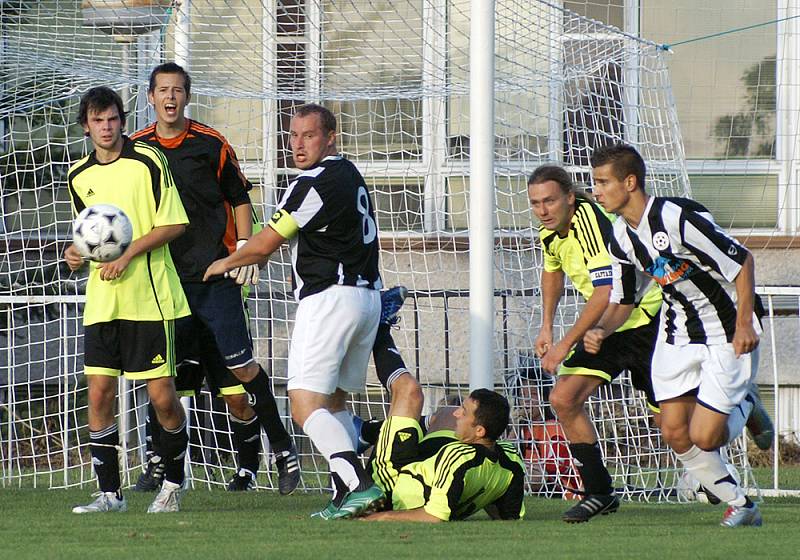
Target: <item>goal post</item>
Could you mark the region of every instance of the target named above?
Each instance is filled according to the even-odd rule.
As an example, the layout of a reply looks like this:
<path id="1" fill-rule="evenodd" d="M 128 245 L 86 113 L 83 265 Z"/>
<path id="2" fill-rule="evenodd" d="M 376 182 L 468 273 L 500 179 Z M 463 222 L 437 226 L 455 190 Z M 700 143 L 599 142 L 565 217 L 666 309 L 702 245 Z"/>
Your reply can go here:
<path id="1" fill-rule="evenodd" d="M 494 326 L 495 321 L 494 302 L 494 243 L 495 239 L 494 212 L 495 205 L 494 194 L 495 175 L 494 170 L 494 104 L 495 8 L 493 0 L 476 0 L 471 3 L 470 22 L 470 80 L 469 84 L 470 132 L 470 177 L 474 188 L 470 188 L 469 270 L 470 302 L 470 352 L 469 373 L 470 389 L 494 388 Z"/>
<path id="2" fill-rule="evenodd" d="M 70 235 L 71 212 L 66 187 L 66 170 L 90 148 L 75 120 L 80 95 L 93 85 L 109 85 L 126 96 L 129 133 L 149 117 L 142 100 L 154 61 L 178 60 L 189 64 L 192 77 L 191 117 L 220 130 L 232 144 L 254 188 L 251 197 L 261 217 L 269 216 L 297 170 L 291 167 L 286 131 L 294 106 L 311 100 L 330 106 L 338 119 L 338 149 L 359 167 L 376 204 L 384 284 L 405 284 L 411 292 L 394 338 L 425 391 L 427 413 L 444 399 L 467 395 L 470 387 L 492 386 L 506 393 L 513 406 L 510 436 L 526 458 L 530 494 L 567 496 L 576 482 L 567 450 L 546 400 L 553 379 L 543 376 L 531 349 L 541 323 L 540 277 L 543 262 L 527 197 L 526 178 L 541 163 L 560 162 L 580 183 L 589 183 L 589 154 L 595 146 L 617 141 L 632 142 L 648 162 L 648 188 L 655 194 L 685 195 L 690 191 L 664 52 L 656 45 L 541 0 L 310 0 L 306 2 L 184 0 L 179 9 L 163 0 L 46 0 L 33 7 L 27 2 L 3 2 L 0 107 L 0 179 L 2 183 L 0 234 L 6 253 L 0 272 L 0 485 L 59 487 L 91 484 L 80 318 L 86 277 L 70 273 L 60 259 Z M 624 380 L 607 386 L 588 405 L 616 486 L 627 499 L 674 500 L 681 471 L 653 425 L 643 399 Z M 322 459 L 291 420 L 285 388 L 288 346 L 296 306 L 289 287 L 290 256 L 284 248 L 269 262 L 248 301 L 257 359 L 270 374 L 279 407 L 301 450 L 304 489 L 318 491 L 328 487 Z M 225 409 L 205 394 L 191 405 L 191 483 L 203 487 L 221 486 L 235 472 Z M 120 423 L 128 485 L 134 481 L 143 460 L 145 395 L 138 383 L 123 385 Z M 354 412 L 366 417 L 384 417 L 389 400 L 370 369 L 368 388 L 350 402 Z M 572 325 L 582 306 L 578 293 L 568 286 L 556 316 L 556 333 Z M 731 449 L 731 458 L 750 487 L 753 483 L 740 441 Z M 261 488 L 276 488 L 266 461 L 257 479 Z M 477 28 L 488 32 L 479 42 Z"/>

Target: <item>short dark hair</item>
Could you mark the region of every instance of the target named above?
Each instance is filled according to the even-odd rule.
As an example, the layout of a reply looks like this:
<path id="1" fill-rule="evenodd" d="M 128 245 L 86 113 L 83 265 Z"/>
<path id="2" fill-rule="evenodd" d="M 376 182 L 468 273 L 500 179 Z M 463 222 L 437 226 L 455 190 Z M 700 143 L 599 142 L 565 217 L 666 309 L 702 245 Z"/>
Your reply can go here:
<path id="1" fill-rule="evenodd" d="M 469 398 L 473 399 L 478 404 L 475 412 L 476 423 L 486 429 L 486 438 L 495 441 L 505 432 L 509 424 L 510 412 L 510 407 L 507 399 L 502 395 L 494 391 L 487 389 L 476 389 L 470 393 Z"/>
<path id="2" fill-rule="evenodd" d="M 191 92 L 191 78 L 188 72 L 181 66 L 173 62 L 168 62 L 157 66 L 151 71 L 149 79 L 149 85 L 148 92 L 153 93 L 156 86 L 156 77 L 160 74 L 178 74 L 182 75 L 184 82 L 184 88 L 188 96 Z"/>
<path id="3" fill-rule="evenodd" d="M 92 87 L 81 97 L 77 121 L 80 125 L 85 126 L 88 122 L 88 115 L 90 111 L 97 112 L 103 111 L 113 106 L 117 106 L 123 129 L 124 129 L 126 115 L 123 102 L 120 96 L 113 90 L 105 86 Z"/>
<path id="4" fill-rule="evenodd" d="M 579 199 L 592 200 L 591 196 L 586 190 L 584 185 L 575 183 L 569 173 L 563 167 L 553 164 L 547 164 L 539 167 L 530 175 L 528 182 L 528 186 L 544 183 L 548 181 L 553 181 L 558 184 L 562 193 L 566 195 L 572 193 Z"/>
<path id="5" fill-rule="evenodd" d="M 621 181 L 630 175 L 634 175 L 637 180 L 637 185 L 639 189 L 644 190 L 645 186 L 646 166 L 642 157 L 636 149 L 629 145 L 621 143 L 600 147 L 595 149 L 590 158 L 590 162 L 593 169 L 607 164 L 611 164 L 613 172 L 616 178 Z"/>
<path id="6" fill-rule="evenodd" d="M 321 122 L 324 133 L 335 132 L 337 127 L 336 118 L 330 110 L 320 104 L 309 103 L 303 105 L 296 109 L 294 116 L 305 117 L 311 114 L 318 114 Z"/>
<path id="7" fill-rule="evenodd" d="M 561 166 L 550 164 L 539 166 L 531 175 L 528 181 L 528 185 L 540 184 L 549 181 L 553 181 L 558 184 L 565 195 L 575 191 L 575 187 L 573 181 L 569 173 Z"/>

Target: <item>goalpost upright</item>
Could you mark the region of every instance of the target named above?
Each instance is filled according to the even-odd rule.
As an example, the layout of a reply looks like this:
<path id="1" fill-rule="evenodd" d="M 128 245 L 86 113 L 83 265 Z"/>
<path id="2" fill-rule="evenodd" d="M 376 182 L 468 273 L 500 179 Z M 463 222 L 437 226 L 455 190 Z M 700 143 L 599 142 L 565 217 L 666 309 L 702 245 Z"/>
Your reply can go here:
<path id="1" fill-rule="evenodd" d="M 471 4 L 470 41 L 470 141 L 469 149 L 470 165 L 470 227 L 469 231 L 470 351 L 469 371 L 470 389 L 485 388 L 494 388 L 494 322 L 495 318 L 494 301 L 494 227 L 495 204 L 494 188 L 495 184 L 494 161 L 494 31 L 494 0 L 474 0 Z"/>

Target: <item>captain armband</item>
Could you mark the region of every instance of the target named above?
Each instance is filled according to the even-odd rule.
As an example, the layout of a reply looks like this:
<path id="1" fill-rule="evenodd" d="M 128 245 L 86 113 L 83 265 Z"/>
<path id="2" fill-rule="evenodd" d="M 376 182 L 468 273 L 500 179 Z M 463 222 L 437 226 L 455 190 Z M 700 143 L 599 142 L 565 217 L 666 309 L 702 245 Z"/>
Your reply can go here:
<path id="1" fill-rule="evenodd" d="M 613 281 L 613 275 L 611 266 L 606 266 L 608 267 L 603 267 L 589 271 L 589 275 L 593 286 L 596 287 L 606 285 L 612 285 Z"/>
<path id="2" fill-rule="evenodd" d="M 289 239 L 295 236 L 299 230 L 299 225 L 289 212 L 284 209 L 280 209 L 273 214 L 268 223 L 271 228 L 284 238 Z"/>

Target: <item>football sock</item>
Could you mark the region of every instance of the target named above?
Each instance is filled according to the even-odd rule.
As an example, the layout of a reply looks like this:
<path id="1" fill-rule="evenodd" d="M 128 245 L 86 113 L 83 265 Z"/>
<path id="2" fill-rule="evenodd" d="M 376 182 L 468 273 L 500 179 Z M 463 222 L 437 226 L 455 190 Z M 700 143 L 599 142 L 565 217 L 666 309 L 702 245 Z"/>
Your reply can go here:
<path id="1" fill-rule="evenodd" d="M 159 449 L 162 430 L 160 423 L 158 422 L 157 415 L 153 406 L 152 403 L 148 402 L 147 409 L 147 413 L 145 430 L 147 435 L 146 439 L 147 443 L 146 448 L 149 453 L 155 455 L 160 455 Z"/>
<path id="2" fill-rule="evenodd" d="M 740 436 L 753 408 L 754 404 L 749 394 L 737 405 L 731 410 L 726 424 L 727 430 L 727 443 L 729 444 L 738 437 Z"/>
<path id="3" fill-rule="evenodd" d="M 569 448 L 584 485 L 584 490 L 587 495 L 608 495 L 613 492 L 612 481 L 611 477 L 603 462 L 601 451 L 598 442 L 593 443 L 580 443 L 570 444 Z"/>
<path id="4" fill-rule="evenodd" d="M 290 437 L 284 426 L 279 413 L 275 399 L 271 391 L 269 377 L 259 364 L 259 373 L 250 381 L 242 384 L 249 394 L 253 397 L 251 405 L 255 412 L 268 437 L 273 452 L 279 452 L 289 449 L 291 445 Z"/>
<path id="5" fill-rule="evenodd" d="M 327 409 L 317 409 L 309 415 L 304 424 L 303 429 L 319 451 L 328 461 L 332 473 L 338 475 L 350 491 L 359 491 L 367 489 L 372 485 L 372 481 L 365 471 L 356 454 L 350 434 L 338 420 Z"/>
<path id="6" fill-rule="evenodd" d="M 256 415 L 247 420 L 240 419 L 231 414 L 229 416 L 232 433 L 232 441 L 238 456 L 238 467 L 246 469 L 254 474 L 257 473 L 259 464 L 259 455 L 261 448 L 261 442 L 260 438 L 261 428 Z"/>
<path id="7" fill-rule="evenodd" d="M 744 493 L 723 462 L 718 450 L 712 451 L 706 451 L 694 446 L 686 452 L 676 454 L 688 472 L 701 484 L 721 500 L 733 506 L 743 506 L 748 504 L 748 500 Z"/>
<path id="8" fill-rule="evenodd" d="M 186 419 L 174 430 L 163 428 L 161 441 L 162 445 L 162 455 L 165 466 L 164 475 L 164 479 L 175 484 L 182 485 L 185 477 L 184 460 L 186 453 L 189 439 L 186 427 Z"/>
<path id="9" fill-rule="evenodd" d="M 360 438 L 372 445 L 374 445 L 378 442 L 379 434 L 384 421 L 375 420 L 365 420 L 362 425 Z"/>
<path id="10" fill-rule="evenodd" d="M 118 454 L 119 438 L 118 426 L 113 424 L 107 428 L 97 431 L 90 431 L 90 450 L 94 469 L 98 479 L 99 488 L 103 492 L 118 492 L 118 497 L 121 484 L 120 479 Z"/>
<path id="11" fill-rule="evenodd" d="M 358 446 L 359 435 L 353 422 L 353 417 L 352 412 L 345 410 L 332 413 L 333 417 L 343 426 L 348 433 L 353 444 L 355 450 Z"/>
<path id="12" fill-rule="evenodd" d="M 334 493 L 332 499 L 333 504 L 338 507 L 341 505 L 344 499 L 349 491 L 349 489 L 344 483 L 339 476 L 335 473 L 331 473 L 331 477 L 333 488 Z"/>
<path id="13" fill-rule="evenodd" d="M 388 325 L 380 325 L 377 332 L 375 341 L 373 345 L 373 358 L 378 379 L 387 390 L 391 391 L 391 385 L 398 376 L 408 371 L 403 359 L 394 342 Z"/>

